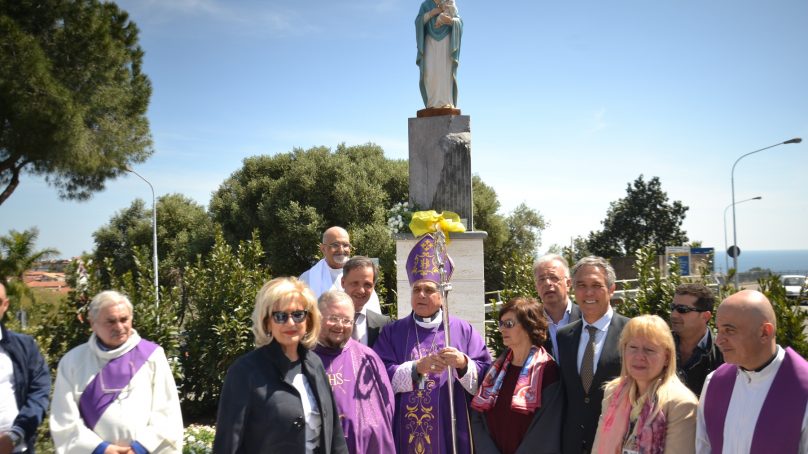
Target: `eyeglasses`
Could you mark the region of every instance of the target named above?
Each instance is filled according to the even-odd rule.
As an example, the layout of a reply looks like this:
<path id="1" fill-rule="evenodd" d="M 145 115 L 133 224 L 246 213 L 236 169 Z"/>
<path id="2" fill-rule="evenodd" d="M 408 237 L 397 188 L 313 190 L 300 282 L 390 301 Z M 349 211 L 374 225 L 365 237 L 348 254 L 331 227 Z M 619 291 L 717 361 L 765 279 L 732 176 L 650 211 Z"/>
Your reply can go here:
<path id="1" fill-rule="evenodd" d="M 670 307 L 671 311 L 675 311 L 681 314 L 685 314 L 691 312 L 706 312 L 706 310 L 688 306 L 682 305 L 672 304 Z"/>
<path id="2" fill-rule="evenodd" d="M 499 320 L 498 325 L 500 329 L 505 328 L 510 329 L 516 326 L 516 321 L 512 319 L 508 319 L 510 320 Z"/>
<path id="3" fill-rule="evenodd" d="M 547 275 L 543 276 L 537 276 L 536 279 L 537 283 L 545 283 L 543 282 L 548 281 L 552 284 L 557 284 L 561 279 L 560 277 L 553 275 Z"/>
<path id="4" fill-rule="evenodd" d="M 330 248 L 334 250 L 343 249 L 351 250 L 353 246 L 349 243 L 334 242 L 327 245 Z"/>
<path id="5" fill-rule="evenodd" d="M 278 324 L 285 324 L 291 315 L 292 320 L 295 324 L 299 324 L 306 320 L 308 314 L 308 310 L 297 310 L 290 312 L 277 311 L 271 313 L 273 320 Z"/>
<path id="6" fill-rule="evenodd" d="M 340 324 L 344 326 L 352 326 L 354 323 L 354 319 L 340 317 L 336 315 L 332 315 L 325 318 L 326 322 L 333 324 Z"/>
<path id="7" fill-rule="evenodd" d="M 412 293 L 416 295 L 422 292 L 426 295 L 428 296 L 438 292 L 438 288 L 434 286 L 428 285 L 417 285 L 419 286 L 414 286 L 412 289 Z"/>

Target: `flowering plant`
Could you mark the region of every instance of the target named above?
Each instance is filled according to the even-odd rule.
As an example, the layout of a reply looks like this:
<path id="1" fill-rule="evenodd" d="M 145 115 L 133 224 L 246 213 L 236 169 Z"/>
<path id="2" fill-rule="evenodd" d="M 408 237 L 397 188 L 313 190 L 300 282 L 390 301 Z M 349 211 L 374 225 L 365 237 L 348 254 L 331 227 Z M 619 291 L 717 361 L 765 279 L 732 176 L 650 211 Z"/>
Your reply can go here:
<path id="1" fill-rule="evenodd" d="M 215 434 L 215 428 L 211 426 L 192 424 L 185 428 L 184 435 L 184 439 L 183 454 L 208 454 L 213 452 L 212 447 Z"/>
<path id="2" fill-rule="evenodd" d="M 402 201 L 393 205 L 393 206 L 388 212 L 387 227 L 391 235 L 405 231 L 412 217 L 414 206 L 410 204 L 406 201 Z"/>

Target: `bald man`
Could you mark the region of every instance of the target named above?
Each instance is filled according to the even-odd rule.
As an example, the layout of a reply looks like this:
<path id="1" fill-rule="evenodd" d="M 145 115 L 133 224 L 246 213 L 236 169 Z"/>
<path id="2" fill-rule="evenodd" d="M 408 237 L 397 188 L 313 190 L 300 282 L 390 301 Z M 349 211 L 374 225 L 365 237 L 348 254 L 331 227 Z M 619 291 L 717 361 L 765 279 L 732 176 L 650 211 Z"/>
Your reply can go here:
<path id="1" fill-rule="evenodd" d="M 725 299 L 718 308 L 716 322 L 718 330 L 716 342 L 726 362 L 707 377 L 699 404 L 696 443 L 696 453 L 808 453 L 808 362 L 790 348 L 783 349 L 776 342 L 776 317 L 770 302 L 761 292 L 750 290 L 742 290 Z"/>
<path id="2" fill-rule="evenodd" d="M 344 290 L 342 284 L 343 268 L 350 258 L 353 249 L 348 232 L 344 228 L 337 226 L 332 226 L 323 233 L 322 242 L 319 247 L 323 258 L 308 270 L 301 274 L 299 279 L 308 285 L 317 298 L 324 293 L 330 290 Z M 366 305 L 368 309 L 381 314 L 380 302 L 374 288 Z"/>

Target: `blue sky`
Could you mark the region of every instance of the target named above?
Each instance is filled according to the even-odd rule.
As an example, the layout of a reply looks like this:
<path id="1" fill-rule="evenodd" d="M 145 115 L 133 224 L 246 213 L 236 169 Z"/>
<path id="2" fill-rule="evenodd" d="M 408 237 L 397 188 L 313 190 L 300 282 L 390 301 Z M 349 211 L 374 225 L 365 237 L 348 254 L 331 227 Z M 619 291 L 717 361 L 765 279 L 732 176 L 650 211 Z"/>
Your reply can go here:
<path id="1" fill-rule="evenodd" d="M 796 137 L 808 138 L 808 2 L 803 0 L 549 1 L 487 2 L 456 0 L 464 26 L 459 72 L 459 108 L 472 119 L 472 171 L 497 190 L 505 214 L 522 202 L 539 211 L 551 223 L 543 234 L 542 249 L 599 228 L 610 202 L 624 196 L 626 185 L 640 174 L 659 177 L 670 198 L 690 206 L 684 226 L 690 238 L 723 250 L 723 210 L 731 203 L 730 172 L 734 160 L 745 153 Z M 154 85 L 149 115 L 156 153 L 135 169 L 153 183 L 158 195 L 180 192 L 207 206 L 212 192 L 249 157 L 323 145 L 378 143 L 390 158 L 407 158 L 407 120 L 421 107 L 413 23 L 420 0 L 291 1 L 129 0 L 118 3 L 140 27 L 140 42 L 145 51 L 145 70 Z M 745 250 L 808 249 L 808 142 L 777 147 L 741 160 L 735 172 L 736 200 L 760 195 L 764 199 L 738 205 L 738 244 Z M 93 248 L 91 233 L 135 198 L 151 199 L 147 185 L 131 175 L 109 183 L 108 189 L 85 202 L 61 201 L 45 181 L 28 175 L 0 210 L 0 231 L 40 227 L 39 247 L 55 247 L 68 257 Z"/>

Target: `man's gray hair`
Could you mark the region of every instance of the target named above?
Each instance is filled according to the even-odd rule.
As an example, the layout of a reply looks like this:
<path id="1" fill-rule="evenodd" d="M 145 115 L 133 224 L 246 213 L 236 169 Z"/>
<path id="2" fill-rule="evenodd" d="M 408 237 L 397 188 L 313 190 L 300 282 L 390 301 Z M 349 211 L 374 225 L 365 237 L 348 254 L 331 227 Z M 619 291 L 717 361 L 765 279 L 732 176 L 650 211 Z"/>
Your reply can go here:
<path id="1" fill-rule="evenodd" d="M 354 256 L 348 260 L 342 268 L 343 272 L 343 277 L 347 276 L 352 270 L 362 268 L 372 268 L 373 272 L 373 280 L 375 285 L 378 275 L 378 267 L 374 261 L 369 258 L 365 256 Z"/>
<path id="2" fill-rule="evenodd" d="M 575 284 L 577 271 L 582 267 L 589 266 L 601 268 L 605 275 L 607 287 L 611 288 L 615 283 L 616 279 L 616 275 L 614 270 L 610 263 L 604 258 L 596 256 L 588 256 L 579 260 L 574 266 L 572 270 L 572 275 L 573 285 Z"/>
<path id="3" fill-rule="evenodd" d="M 318 308 L 322 314 L 331 304 L 338 302 L 342 302 L 348 304 L 353 310 L 353 302 L 351 298 L 348 294 L 343 291 L 339 290 L 329 290 L 322 294 L 321 295 L 318 300 Z"/>
<path id="4" fill-rule="evenodd" d="M 125 304 L 129 311 L 130 315 L 133 315 L 133 305 L 127 296 L 119 292 L 112 290 L 107 290 L 101 292 L 94 297 L 91 301 L 88 308 L 88 314 L 90 321 L 95 321 L 98 314 L 103 308 L 112 305 L 121 304 Z"/>
<path id="5" fill-rule="evenodd" d="M 565 275 L 568 279 L 570 276 L 570 272 L 569 265 L 566 259 L 562 256 L 558 254 L 553 253 L 549 253 L 542 256 L 534 263 L 533 270 L 534 278 L 538 272 L 540 266 L 554 261 L 558 261 L 565 273 Z"/>

